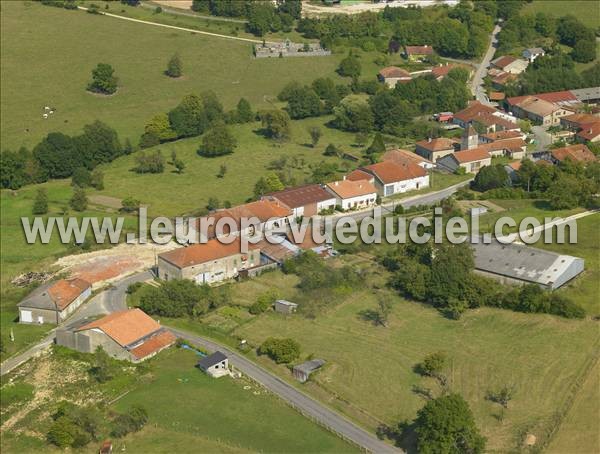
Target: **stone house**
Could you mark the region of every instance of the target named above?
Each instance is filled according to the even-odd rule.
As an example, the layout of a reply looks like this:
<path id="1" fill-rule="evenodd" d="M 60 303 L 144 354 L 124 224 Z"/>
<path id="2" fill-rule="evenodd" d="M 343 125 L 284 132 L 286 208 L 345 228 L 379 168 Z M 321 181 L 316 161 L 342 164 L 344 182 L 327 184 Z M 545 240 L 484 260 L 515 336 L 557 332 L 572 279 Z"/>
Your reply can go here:
<path id="1" fill-rule="evenodd" d="M 388 196 L 413 190 L 425 188 L 429 186 L 429 173 L 422 167 L 413 163 L 398 164 L 391 161 L 385 161 L 378 163 L 362 167 L 349 174 L 347 179 L 353 181 L 372 181 L 376 187 L 377 191 L 380 196 Z"/>
<path id="2" fill-rule="evenodd" d="M 299 304 L 294 303 L 284 300 L 276 300 L 274 306 L 275 311 L 280 313 L 287 314 L 292 314 L 296 312 L 298 305 Z"/>
<path id="3" fill-rule="evenodd" d="M 164 280 L 177 279 L 189 279 L 199 284 L 212 284 L 221 282 L 225 280 L 236 278 L 242 270 L 247 270 L 264 264 L 261 258 L 260 249 L 257 244 L 248 244 L 248 252 L 241 252 L 241 240 L 238 236 L 225 240 L 231 242 L 227 244 L 218 239 L 212 239 L 207 242 L 180 248 L 158 255 L 158 272 L 159 278 Z"/>
<path id="4" fill-rule="evenodd" d="M 383 83 L 385 83 L 388 87 L 393 88 L 398 82 L 403 83 L 410 81 L 412 78 L 411 74 L 407 71 L 403 69 L 393 66 L 392 66 L 381 69 L 378 74 L 378 80 Z"/>
<path id="5" fill-rule="evenodd" d="M 519 74 L 525 71 L 529 63 L 528 61 L 520 59 L 510 56 L 502 56 L 495 59 L 491 61 L 491 66 L 496 68 L 506 73 L 515 74 Z"/>
<path id="6" fill-rule="evenodd" d="M 456 171 L 460 167 L 464 168 L 467 173 L 478 173 L 480 169 L 491 164 L 491 154 L 486 150 L 480 147 L 472 149 L 460 151 L 446 156 L 439 160 L 438 164 L 443 167 L 452 172 Z"/>
<path id="7" fill-rule="evenodd" d="M 262 197 L 263 200 L 275 200 L 289 208 L 292 212 L 295 219 L 304 216 L 308 217 L 316 215 L 325 210 L 330 210 L 335 209 L 336 202 L 335 198 L 318 184 L 308 184 L 302 186 L 284 189 L 284 190 L 268 194 Z"/>
<path id="8" fill-rule="evenodd" d="M 435 162 L 442 157 L 453 153 L 458 149 L 460 144 L 455 140 L 447 138 L 437 138 L 435 139 L 430 138 L 415 143 L 415 152 L 422 157 L 432 162 Z"/>
<path id="9" fill-rule="evenodd" d="M 85 353 L 93 353 L 99 346 L 109 355 L 117 359 L 138 362 L 145 360 L 155 355 L 160 351 L 174 344 L 176 340 L 175 336 L 141 310 L 137 308 L 114 312 L 99 319 L 92 321 L 86 319 L 77 321 L 56 331 L 56 344 L 64 346 Z"/>
<path id="10" fill-rule="evenodd" d="M 545 51 L 541 48 L 538 47 L 534 48 L 529 48 L 525 49 L 522 53 L 522 56 L 532 64 L 535 60 L 537 58 L 545 55 Z"/>
<path id="11" fill-rule="evenodd" d="M 336 198 L 336 205 L 340 207 L 344 210 L 351 210 L 365 208 L 372 206 L 376 203 L 377 195 L 377 191 L 375 187 L 371 182 L 366 180 L 356 181 L 347 180 L 337 181 L 326 184 L 325 188 Z"/>
<path id="12" fill-rule="evenodd" d="M 432 47 L 428 45 L 423 45 L 421 46 L 405 46 L 403 55 L 411 62 L 421 62 L 435 53 Z"/>
<path id="13" fill-rule="evenodd" d="M 427 170 L 435 168 L 435 164 L 431 161 L 421 156 L 414 152 L 402 149 L 392 149 L 385 152 L 382 156 L 382 161 L 390 161 L 400 165 L 415 164 Z"/>
<path id="14" fill-rule="evenodd" d="M 17 305 L 19 312 L 19 323 L 25 323 L 41 324 L 46 323 L 58 324 L 63 321 L 70 315 L 90 296 L 92 291 L 91 284 L 83 279 L 74 278 L 72 279 L 64 279 L 51 283 L 44 284 L 37 288 L 22 301 Z"/>
<path id="15" fill-rule="evenodd" d="M 322 367 L 325 363 L 325 361 L 321 359 L 314 359 L 300 364 L 293 367 L 293 375 L 298 381 L 302 383 L 306 382 L 311 374 Z"/>

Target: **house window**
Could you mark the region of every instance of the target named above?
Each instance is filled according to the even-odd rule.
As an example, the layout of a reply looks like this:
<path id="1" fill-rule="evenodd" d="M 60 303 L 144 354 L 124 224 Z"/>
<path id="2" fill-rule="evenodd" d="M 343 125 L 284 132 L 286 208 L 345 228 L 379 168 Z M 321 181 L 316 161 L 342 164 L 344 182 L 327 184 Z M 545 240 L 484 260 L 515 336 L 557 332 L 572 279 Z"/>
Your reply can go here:
<path id="1" fill-rule="evenodd" d="M 386 185 L 384 191 L 384 195 L 387 196 L 392 195 L 394 192 L 394 186 L 392 185 Z"/>

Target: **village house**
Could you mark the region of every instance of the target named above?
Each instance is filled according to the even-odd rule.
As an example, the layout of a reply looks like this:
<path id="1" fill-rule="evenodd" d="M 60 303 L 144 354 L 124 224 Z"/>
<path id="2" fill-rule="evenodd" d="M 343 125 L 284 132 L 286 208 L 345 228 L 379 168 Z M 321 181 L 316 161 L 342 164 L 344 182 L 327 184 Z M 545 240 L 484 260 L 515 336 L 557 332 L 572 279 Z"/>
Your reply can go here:
<path id="1" fill-rule="evenodd" d="M 411 62 L 422 62 L 435 53 L 432 47 L 428 45 L 424 45 L 422 46 L 405 46 L 403 55 Z"/>
<path id="2" fill-rule="evenodd" d="M 335 209 L 336 199 L 318 184 L 308 184 L 302 186 L 284 189 L 284 190 L 268 194 L 262 197 L 263 200 L 275 200 L 289 208 L 292 212 L 295 219 L 304 216 L 309 217 L 320 213 L 325 210 L 331 210 Z"/>
<path id="3" fill-rule="evenodd" d="M 117 359 L 130 361 L 136 363 L 147 359 L 175 343 L 176 337 L 169 331 L 163 327 L 139 308 L 114 312 L 94 321 L 84 320 L 77 321 L 56 331 L 56 344 L 64 346 L 85 353 L 93 353 L 99 346 L 109 355 Z"/>
<path id="4" fill-rule="evenodd" d="M 340 207 L 344 210 L 349 210 L 365 208 L 372 206 L 376 203 L 377 195 L 377 191 L 372 182 L 366 180 L 354 181 L 345 179 L 341 181 L 337 181 L 326 184 L 325 188 L 336 198 L 336 205 Z"/>
<path id="5" fill-rule="evenodd" d="M 504 72 L 500 72 L 491 78 L 493 88 L 497 90 L 504 90 L 507 84 L 514 81 L 519 77 L 513 73 Z"/>
<path id="6" fill-rule="evenodd" d="M 533 48 L 529 48 L 525 49 L 522 53 L 522 56 L 532 64 L 535 60 L 537 58 L 545 55 L 545 51 L 541 48 L 537 47 Z"/>
<path id="7" fill-rule="evenodd" d="M 527 145 L 523 139 L 520 132 L 514 131 L 502 131 L 495 133 L 484 134 L 485 140 L 480 140 L 482 139 L 473 128 L 471 125 L 465 131 L 462 138 L 461 150 L 466 150 L 478 148 L 487 151 L 493 156 L 504 156 L 520 160 L 526 155 Z"/>
<path id="8" fill-rule="evenodd" d="M 265 199 L 253 202 L 226 209 L 222 209 L 214 212 L 198 220 L 198 224 L 207 223 L 211 219 L 213 224 L 207 227 L 206 232 L 199 232 L 206 235 L 206 239 L 212 239 L 218 237 L 225 237 L 231 235 L 241 235 L 252 236 L 256 234 L 260 231 L 264 232 L 284 227 L 295 217 L 290 207 L 281 203 L 276 199 Z M 254 225 L 250 225 L 242 230 L 242 218 L 248 220 L 253 219 L 258 222 Z M 222 233 L 218 235 L 216 227 L 218 222 L 223 219 L 227 219 L 227 222 L 221 221 L 223 225 Z"/>
<path id="9" fill-rule="evenodd" d="M 469 74 L 469 78 L 472 73 L 472 68 L 462 65 L 451 64 L 446 62 L 445 64 L 440 64 L 432 68 L 431 72 L 434 77 L 437 81 L 440 81 L 447 76 L 450 71 L 457 68 L 461 68 L 466 69 Z"/>
<path id="10" fill-rule="evenodd" d="M 44 284 L 38 287 L 17 305 L 19 312 L 19 323 L 25 323 L 41 324 L 45 323 L 58 324 L 64 320 L 70 315 L 91 295 L 92 289 L 91 284 L 83 279 L 75 278 L 71 279 L 62 279 L 58 281 Z"/>
<path id="11" fill-rule="evenodd" d="M 505 284 L 521 285 L 526 284 L 536 284 L 548 290 L 554 290 L 564 285 L 584 271 L 584 260 L 580 258 L 539 249 L 520 244 L 503 244 L 495 240 L 488 244 L 481 242 L 471 244 L 474 251 L 475 269 L 478 273 L 495 279 Z"/>
<path id="12" fill-rule="evenodd" d="M 218 239 L 212 239 L 205 243 L 196 244 L 186 247 L 178 248 L 158 255 L 158 272 L 159 278 L 164 280 L 179 279 L 189 279 L 199 284 L 213 284 L 237 277 L 241 271 L 257 267 L 264 264 L 262 260 L 258 244 L 248 244 L 248 252 L 241 252 L 241 241 L 240 237 L 233 237 L 233 241 L 227 244 Z"/>
<path id="13" fill-rule="evenodd" d="M 208 375 L 214 378 L 218 378 L 229 374 L 229 365 L 227 356 L 220 351 L 216 351 L 216 352 L 199 360 L 197 367 L 203 371 Z"/>
<path id="14" fill-rule="evenodd" d="M 432 162 L 435 162 L 442 157 L 452 153 L 459 148 L 459 144 L 456 140 L 445 138 L 437 138 L 435 139 L 430 138 L 415 143 L 415 153 Z"/>
<path id="15" fill-rule="evenodd" d="M 591 123 L 581 124 L 581 130 L 575 134 L 575 140 L 580 143 L 595 143 L 600 141 L 600 122 L 595 122 Z"/>
<path id="16" fill-rule="evenodd" d="M 551 150 L 550 156 L 552 163 L 557 164 L 566 160 L 571 160 L 571 161 L 585 164 L 591 162 L 597 161 L 596 157 L 585 144 L 576 144 L 559 148 Z"/>
<path id="17" fill-rule="evenodd" d="M 403 83 L 410 81 L 412 78 L 411 74 L 405 70 L 394 66 L 392 66 L 381 69 L 378 74 L 378 81 L 385 83 L 388 87 L 393 88 L 398 82 Z"/>
<path id="18" fill-rule="evenodd" d="M 347 179 L 353 181 L 364 181 L 365 179 L 373 182 L 380 196 L 388 196 L 409 191 L 425 188 L 429 186 L 429 175 L 427 171 L 417 164 L 411 163 L 398 164 L 391 161 L 384 161 L 382 162 L 362 167 L 349 174 Z"/>
<path id="19" fill-rule="evenodd" d="M 491 165 L 491 156 L 488 151 L 480 147 L 477 148 L 455 152 L 455 153 L 445 156 L 438 161 L 438 164 L 443 167 L 452 172 L 454 172 L 459 168 L 464 168 L 467 173 L 478 173 L 481 168 Z"/>
<path id="20" fill-rule="evenodd" d="M 510 56 L 501 56 L 491 61 L 491 66 L 497 68 L 497 69 L 506 73 L 519 74 L 525 71 L 529 63 L 528 61 L 520 59 Z"/>
<path id="21" fill-rule="evenodd" d="M 578 131 L 582 129 L 582 125 L 600 122 L 600 116 L 592 114 L 584 113 L 575 113 L 560 118 L 560 125 L 564 128 L 573 131 Z"/>
<path id="22" fill-rule="evenodd" d="M 477 101 L 473 101 L 464 109 L 454 114 L 453 123 L 461 127 L 466 129 L 470 124 L 475 126 L 486 133 L 494 132 L 504 130 L 521 130 L 514 117 L 498 110 L 493 107 L 485 105 Z"/>
<path id="23" fill-rule="evenodd" d="M 573 114 L 573 110 L 567 108 L 535 96 L 527 96 L 516 103 L 512 102 L 510 104 L 512 113 L 519 118 L 529 119 L 536 124 L 544 126 L 551 126 L 558 125 L 561 117 Z"/>
<path id="24" fill-rule="evenodd" d="M 434 168 L 435 164 L 431 161 L 422 157 L 414 152 L 402 149 L 392 149 L 385 152 L 382 156 L 382 161 L 390 161 L 401 165 L 408 164 L 412 163 L 418 165 L 423 168 L 428 170 Z"/>
<path id="25" fill-rule="evenodd" d="M 526 134 L 518 130 L 504 130 L 496 132 L 479 135 L 479 141 L 482 143 L 490 143 L 502 140 L 513 139 L 520 138 L 524 140 L 526 136 Z"/>

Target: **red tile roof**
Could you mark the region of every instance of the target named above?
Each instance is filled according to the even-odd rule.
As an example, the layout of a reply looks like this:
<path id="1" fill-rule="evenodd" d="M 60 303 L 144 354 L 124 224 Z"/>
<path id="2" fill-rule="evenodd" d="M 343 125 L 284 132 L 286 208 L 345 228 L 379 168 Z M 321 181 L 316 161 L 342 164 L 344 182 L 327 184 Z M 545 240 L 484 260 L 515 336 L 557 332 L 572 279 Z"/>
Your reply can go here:
<path id="1" fill-rule="evenodd" d="M 185 247 L 180 248 L 160 254 L 158 257 L 172 264 L 181 269 L 208 262 L 239 254 L 241 253 L 241 238 L 235 237 L 231 243 L 226 244 L 217 239 L 212 239 L 205 243 L 200 243 Z M 258 249 L 257 245 L 249 243 L 247 247 L 251 250 Z"/>
<path id="2" fill-rule="evenodd" d="M 484 149 L 488 151 L 507 150 L 515 151 L 519 151 L 523 150 L 523 147 L 526 147 L 526 142 L 522 138 L 518 137 L 519 138 L 512 138 L 494 141 L 494 142 L 482 144 L 477 147 Z"/>
<path id="3" fill-rule="evenodd" d="M 457 162 L 461 163 L 466 163 L 475 161 L 479 161 L 491 158 L 491 155 L 484 149 L 480 147 L 467 150 L 459 151 L 453 154 L 453 155 Z"/>
<path id="4" fill-rule="evenodd" d="M 587 123 L 593 123 L 600 122 L 600 117 L 592 114 L 584 113 L 577 113 L 561 117 L 561 121 L 567 121 L 579 125 Z"/>
<path id="5" fill-rule="evenodd" d="M 67 307 L 85 291 L 92 286 L 90 283 L 82 279 L 76 278 L 71 279 L 62 279 L 58 281 L 50 287 L 48 288 L 47 292 L 53 302 L 57 305 L 58 309 L 62 311 Z"/>
<path id="6" fill-rule="evenodd" d="M 363 180 L 372 181 L 374 178 L 374 176 L 360 169 L 357 169 L 348 174 L 346 178 L 351 181 L 359 181 Z"/>
<path id="7" fill-rule="evenodd" d="M 502 56 L 492 61 L 493 65 L 501 69 L 505 69 L 504 68 L 517 60 L 517 58 L 510 56 Z"/>
<path id="8" fill-rule="evenodd" d="M 263 198 L 273 198 L 278 200 L 290 208 L 298 208 L 309 204 L 316 203 L 331 199 L 333 198 L 327 191 L 317 184 L 310 184 L 292 188 L 290 188 L 265 195 Z"/>
<path id="9" fill-rule="evenodd" d="M 416 145 L 433 152 L 440 151 L 449 150 L 454 148 L 454 144 L 458 142 L 452 139 L 444 138 L 438 138 L 434 139 L 429 139 L 416 142 Z"/>
<path id="10" fill-rule="evenodd" d="M 577 144 L 569 146 L 555 149 L 550 152 L 553 158 L 561 162 L 567 159 L 577 162 L 592 162 L 597 160 L 596 156 L 593 154 L 585 144 Z"/>
<path id="11" fill-rule="evenodd" d="M 433 54 L 433 49 L 431 46 L 427 45 L 422 45 L 424 46 L 405 46 L 405 51 L 407 55 L 429 55 Z"/>
<path id="12" fill-rule="evenodd" d="M 481 135 L 481 137 L 485 138 L 491 141 L 495 141 L 502 140 L 517 138 L 522 138 L 523 134 L 522 132 L 513 130 L 503 130 L 498 132 L 489 133 Z"/>
<path id="13" fill-rule="evenodd" d="M 404 164 L 397 164 L 391 161 L 385 161 L 364 167 L 363 169 L 377 177 L 382 183 L 386 184 L 398 182 L 426 176 L 428 174 L 426 170 L 414 163 Z"/>
<path id="14" fill-rule="evenodd" d="M 513 169 L 518 171 L 520 168 L 522 164 L 522 162 L 520 161 L 514 161 L 510 163 L 507 165 Z"/>
<path id="15" fill-rule="evenodd" d="M 491 114 L 497 112 L 495 108 L 488 106 L 484 105 L 478 101 L 474 101 L 466 108 L 454 114 L 454 118 L 456 118 L 466 123 L 472 121 L 476 117 L 480 116 L 483 114 Z"/>
<path id="16" fill-rule="evenodd" d="M 502 92 L 495 91 L 491 91 L 489 94 L 489 99 L 492 101 L 500 101 L 505 99 L 505 94 Z"/>
<path id="17" fill-rule="evenodd" d="M 533 95 L 535 97 L 551 103 L 557 103 L 571 101 L 578 101 L 574 94 L 570 91 L 560 91 L 556 92 L 551 92 Z M 507 98 L 508 104 L 513 105 L 519 104 L 521 102 L 531 95 L 520 96 Z"/>
<path id="18" fill-rule="evenodd" d="M 92 329 L 100 329 L 121 346 L 127 346 L 161 329 L 161 326 L 154 320 L 140 309 L 137 308 L 114 312 L 106 316 L 85 325 L 76 330 L 81 331 Z"/>
<path id="19" fill-rule="evenodd" d="M 580 125 L 581 129 L 576 135 L 581 138 L 588 141 L 592 140 L 600 136 L 600 122 L 595 122 L 591 123 L 585 123 Z"/>
<path id="20" fill-rule="evenodd" d="M 148 339 L 144 340 L 142 344 L 130 350 L 130 351 L 136 359 L 141 360 L 166 348 L 174 344 L 176 340 L 176 338 L 170 331 L 162 330 Z"/>
<path id="21" fill-rule="evenodd" d="M 412 78 L 409 72 L 403 69 L 393 66 L 392 66 L 381 69 L 378 74 L 384 78 Z"/>
<path id="22" fill-rule="evenodd" d="M 429 164 L 433 164 L 432 162 L 411 151 L 400 149 L 387 150 L 382 157 L 382 161 L 390 161 L 394 162 L 398 164 L 405 164 L 411 162 L 417 164 L 425 163 Z"/>
<path id="23" fill-rule="evenodd" d="M 347 180 L 338 181 L 327 184 L 327 187 L 342 199 L 345 199 L 373 194 L 377 192 L 374 185 L 366 180 L 354 181 L 346 179 Z"/>
<path id="24" fill-rule="evenodd" d="M 446 64 L 444 65 L 440 65 L 432 68 L 432 73 L 436 78 L 441 78 L 447 76 L 449 72 L 453 69 L 461 67 L 459 65 L 451 64 Z"/>

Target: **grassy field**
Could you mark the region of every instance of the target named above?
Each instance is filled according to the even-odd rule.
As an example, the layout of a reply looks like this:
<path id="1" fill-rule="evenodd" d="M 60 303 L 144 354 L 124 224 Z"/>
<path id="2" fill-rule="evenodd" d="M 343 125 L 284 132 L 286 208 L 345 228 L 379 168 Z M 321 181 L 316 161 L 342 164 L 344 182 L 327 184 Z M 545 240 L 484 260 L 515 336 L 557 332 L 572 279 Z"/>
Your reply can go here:
<path id="1" fill-rule="evenodd" d="M 331 404 L 371 429 L 381 422 L 389 423 L 413 417 L 424 401 L 411 390 L 417 385 L 429 387 L 436 393 L 436 384 L 418 376 L 412 369 L 425 355 L 439 350 L 446 351 L 452 364 L 448 372 L 451 389 L 461 393 L 469 402 L 479 425 L 488 440 L 489 452 L 506 452 L 520 445 L 520 437 L 526 431 L 536 434 L 540 443 L 548 429 L 553 427 L 555 414 L 563 405 L 574 380 L 582 374 L 598 346 L 597 323 L 592 321 L 571 321 L 544 315 L 521 314 L 486 308 L 468 312 L 459 322 L 444 318 L 432 308 L 404 300 L 392 294 L 387 295 L 394 304 L 388 328 L 377 327 L 361 319 L 359 311 L 375 307 L 376 302 L 372 289 L 352 294 L 346 301 L 313 320 L 304 319 L 300 316 L 284 317 L 274 313 L 267 313 L 239 326 L 233 334 L 257 346 L 268 336 L 292 337 L 301 344 L 303 357 L 310 355 L 325 359 L 328 363 L 304 389 Z M 504 385 L 514 386 L 516 391 L 503 420 L 499 420 L 500 407 L 485 400 L 486 392 Z M 278 286 L 279 275 L 274 275 L 240 284 L 241 304 L 245 304 L 268 285 Z M 289 370 L 275 366 L 270 361 L 258 358 L 261 364 L 289 378 Z M 293 301 L 294 293 L 289 291 L 281 295 Z M 385 391 L 373 393 L 374 389 Z"/>
<path id="2" fill-rule="evenodd" d="M 352 452 L 353 448 L 297 413 L 277 398 L 269 394 L 261 387 L 247 381 L 235 382 L 232 378 L 212 379 L 193 368 L 198 357 L 189 351 L 172 351 L 161 356 L 154 366 L 155 380 L 148 386 L 139 387 L 119 401 L 115 407 L 118 411 L 140 403 L 148 408 L 150 418 L 149 425 L 168 433 L 163 437 L 156 437 L 158 451 L 172 450 L 171 440 L 177 440 L 181 432 L 189 442 L 185 446 L 179 444 L 180 449 L 187 452 L 198 449 L 194 443 L 194 436 L 223 444 L 223 449 L 227 451 L 229 446 L 240 451 L 279 452 Z M 244 385 L 250 385 L 252 389 L 244 389 Z"/>
<path id="3" fill-rule="evenodd" d="M 154 115 L 171 109 L 187 94 L 210 89 L 216 92 L 226 108 L 232 108 L 242 96 L 247 98 L 255 108 L 269 106 L 268 100 L 276 95 L 284 85 L 292 79 L 308 82 L 321 75 L 337 77 L 334 72 L 341 55 L 321 58 L 251 59 L 251 44 L 198 35 L 73 11 L 44 6 L 34 2 L 4 2 L 2 6 L 1 111 L 2 148 L 31 147 L 48 132 L 57 131 L 74 134 L 79 133 L 83 125 L 99 119 L 116 128 L 123 139 L 129 137 L 136 144 L 146 122 Z M 90 79 L 91 70 L 100 62 L 111 63 L 120 81 L 120 88 L 114 96 L 107 97 L 89 94 L 85 89 Z M 167 61 L 175 52 L 179 53 L 184 65 L 184 78 L 173 80 L 163 74 Z M 41 117 L 44 106 L 56 107 L 56 113 L 46 120 Z M 68 58 L 68 65 L 61 56 Z"/>
<path id="4" fill-rule="evenodd" d="M 238 453 L 261 452 L 359 452 L 355 448 L 304 417 L 260 386 L 244 378 L 235 380 L 231 378 L 212 379 L 195 368 L 198 357 L 190 351 L 171 348 L 134 370 L 125 369 L 112 380 L 102 385 L 90 381 L 87 372 L 87 356 L 70 358 L 55 354 L 43 356 L 38 362 L 28 364 L 10 384 L 3 378 L 2 398 L 3 402 L 2 424 L 12 417 L 11 430 L 2 427 L 1 448 L 3 452 L 19 453 L 40 452 L 62 452 L 45 442 L 44 436 L 51 422 L 50 415 L 57 401 L 66 398 L 83 405 L 87 404 L 108 405 L 109 410 L 126 411 L 134 404 L 141 404 L 149 412 L 149 421 L 144 430 L 121 439 L 112 439 L 115 452 L 225 452 Z M 93 442 L 83 448 L 72 452 L 91 453 L 98 451 L 98 442 Z M 17 389 L 22 389 L 20 400 L 6 400 L 5 396 Z M 51 380 L 52 374 L 60 374 L 61 380 Z M 109 405 L 125 391 L 129 391 L 124 397 Z"/>
<path id="5" fill-rule="evenodd" d="M 577 244 L 544 244 L 542 240 L 536 244 L 536 247 L 550 250 L 555 252 L 584 258 L 585 262 L 585 270 L 583 274 L 563 288 L 557 291 L 576 301 L 584 308 L 590 316 L 596 317 L 600 315 L 600 302 L 599 293 L 600 271 L 600 232 L 598 228 L 600 221 L 600 214 L 595 214 L 590 216 L 577 220 Z"/>
<path id="6" fill-rule="evenodd" d="M 536 0 L 526 5 L 523 9 L 523 14 L 535 14 L 539 12 L 543 12 L 558 17 L 568 15 L 573 15 L 589 27 L 596 28 L 600 26 L 600 20 L 598 12 L 598 4 L 593 0 Z"/>
<path id="7" fill-rule="evenodd" d="M 149 205 L 149 213 L 171 216 L 186 213 L 204 207 L 210 197 L 216 197 L 222 202 L 228 200 L 234 205 L 244 202 L 253 195 L 253 188 L 259 178 L 272 171 L 268 169 L 270 162 L 284 157 L 288 159 L 288 170 L 300 185 L 311 173 L 309 166 L 323 161 L 343 164 L 340 159 L 323 156 L 323 151 L 330 142 L 342 149 L 356 154 L 356 149 L 352 146 L 354 135 L 323 126 L 331 117 L 322 117 L 292 122 L 292 138 L 290 142 L 280 145 L 256 133 L 260 126 L 259 122 L 231 127 L 232 132 L 238 141 L 238 145 L 233 154 L 215 158 L 205 158 L 197 155 L 200 139 L 194 138 L 163 144 L 157 147 L 169 161 L 172 150 L 186 163 L 186 169 L 182 175 L 174 174 L 170 165 L 162 175 L 138 174 L 131 171 L 134 166 L 135 155 L 123 157 L 103 168 L 105 172 L 105 189 L 102 194 L 119 197 L 132 196 Z M 310 137 L 307 129 L 311 126 L 319 126 L 324 134 L 316 148 L 310 147 Z M 224 178 L 217 178 L 221 164 L 228 168 Z M 298 163 L 292 166 L 294 159 Z"/>

